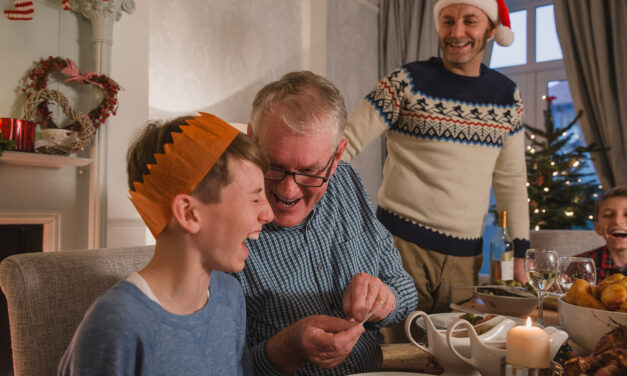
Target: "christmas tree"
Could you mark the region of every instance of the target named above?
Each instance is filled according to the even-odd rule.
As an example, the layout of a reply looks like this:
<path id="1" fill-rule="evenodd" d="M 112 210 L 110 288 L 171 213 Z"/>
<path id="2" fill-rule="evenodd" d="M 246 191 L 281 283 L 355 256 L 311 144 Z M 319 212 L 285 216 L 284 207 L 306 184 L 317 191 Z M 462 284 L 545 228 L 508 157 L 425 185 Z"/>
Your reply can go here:
<path id="1" fill-rule="evenodd" d="M 593 144 L 587 146 L 573 140 L 574 132 L 569 132 L 583 113 L 581 110 L 569 124 L 563 127 L 555 126 L 551 104 L 555 97 L 543 97 L 547 104 L 544 113 L 544 129 L 525 125 L 527 138 L 529 142 L 526 151 L 526 160 L 528 179 L 527 183 L 529 199 L 530 223 L 532 229 L 571 229 L 575 227 L 587 228 L 593 219 L 594 209 L 594 202 L 601 192 L 601 187 L 591 166 L 590 152 L 600 150 Z"/>

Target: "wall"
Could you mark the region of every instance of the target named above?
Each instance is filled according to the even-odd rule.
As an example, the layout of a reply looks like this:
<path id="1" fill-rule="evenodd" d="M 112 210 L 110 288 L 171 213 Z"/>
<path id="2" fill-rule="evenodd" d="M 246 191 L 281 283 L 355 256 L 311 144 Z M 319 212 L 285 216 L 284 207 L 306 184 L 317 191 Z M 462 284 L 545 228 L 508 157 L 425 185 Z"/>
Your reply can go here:
<path id="1" fill-rule="evenodd" d="M 161 1 L 150 1 L 148 69 L 149 119 L 169 118 L 199 111 L 214 113 L 230 122 L 247 123 L 253 98 L 257 91 L 267 83 L 290 71 L 316 67 L 314 58 L 327 55 L 326 72 L 318 72 L 330 78 L 346 96 L 347 106 L 350 112 L 377 81 L 377 13 L 353 0 L 328 1 L 325 14 L 317 12 L 325 7 L 321 0 L 289 1 L 282 0 L 244 1 L 217 0 L 213 1 L 194 0 L 186 3 Z M 109 170 L 117 176 L 110 186 L 108 246 L 117 246 L 124 242 L 138 242 L 146 234 L 140 220 L 126 198 L 126 187 L 121 170 L 114 167 L 120 160 L 109 165 Z M 381 144 L 375 143 L 355 161 L 370 194 L 373 199 L 381 180 Z M 130 51 L 144 41 L 135 41 L 137 35 L 120 33 L 124 39 L 115 39 L 113 55 L 115 60 L 120 55 L 116 50 L 126 44 Z M 143 83 L 145 72 L 129 70 L 125 74 Z M 131 22 L 123 19 L 116 26 L 116 34 L 125 22 Z M 141 48 L 132 55 L 144 56 L 145 50 Z M 126 122 L 124 127 L 129 130 L 138 128 Z M 118 142 L 119 153 L 128 143 Z M 127 18 L 136 24 L 137 13 Z M 322 47 L 315 42 L 326 39 L 326 44 Z M 124 116 L 120 110 L 116 122 Z M 321 38 L 320 33 L 327 33 L 327 38 Z M 139 25 L 144 24 L 142 16 Z"/>
<path id="2" fill-rule="evenodd" d="M 22 117 L 24 97 L 18 89 L 23 77 L 32 67 L 35 61 L 50 56 L 59 56 L 72 58 L 80 66 L 89 67 L 92 60 L 91 49 L 81 46 L 89 46 L 90 27 L 88 21 L 75 13 L 62 11 L 59 2 L 37 2 L 35 4 L 35 12 L 33 21 L 10 21 L 3 17 L 0 20 L 0 51 L 2 51 L 2 60 L 0 72 L 0 117 Z M 69 167 L 56 169 L 16 166 L 0 163 L 0 212 L 28 211 L 33 212 L 61 212 L 61 249 L 84 248 L 87 244 L 87 205 L 88 169 L 80 169 Z M 91 104 L 77 99 L 84 98 L 85 88 L 78 90 L 76 85 L 60 85 L 51 78 L 50 87 L 62 91 L 79 110 L 88 111 Z M 56 120 L 61 123 L 65 117 L 57 116 Z M 11 3 L 7 2 L 5 8 L 9 8 Z M 59 112 L 51 106 L 52 111 Z"/>
<path id="3" fill-rule="evenodd" d="M 356 108 L 359 103 L 375 85 L 379 79 L 378 74 L 378 14 L 374 9 L 354 0 L 344 0 L 342 1 L 329 1 L 327 11 L 327 76 L 340 90 L 344 94 L 347 109 L 349 114 Z M 377 201 L 377 192 L 382 180 L 382 141 L 379 137 L 351 162 L 358 170 L 373 203 L 376 207 Z M 378 3 L 372 0 L 371 4 Z"/>
<path id="4" fill-rule="evenodd" d="M 116 116 L 112 117 L 107 125 L 108 135 L 107 182 L 107 223 L 106 246 L 111 247 L 144 244 L 146 237 L 146 227 L 129 200 L 126 170 L 126 152 L 129 144 L 135 134 L 149 119 L 149 44 L 150 20 L 152 4 L 150 0 L 135 0 L 136 10 L 131 15 L 124 13 L 119 21 L 114 24 L 114 30 L 112 51 L 111 74 L 123 88 L 118 95 L 120 105 Z"/>
<path id="5" fill-rule="evenodd" d="M 124 14 L 114 25 L 114 42 L 112 48 L 111 75 L 123 88 L 118 97 L 120 104 L 118 112 L 100 131 L 107 131 L 106 210 L 107 222 L 106 247 L 142 244 L 146 241 L 145 227 L 128 199 L 124 155 L 133 136 L 150 118 L 167 118 L 200 110 L 214 113 L 231 122 L 247 123 L 253 97 L 262 86 L 289 71 L 310 68 L 317 57 L 326 56 L 327 64 L 317 64 L 345 95 L 348 109 L 352 110 L 377 80 L 376 55 L 377 14 L 355 0 L 251 0 L 237 1 L 225 0 L 176 2 L 160 0 L 135 0 L 136 8 L 133 14 Z M 18 116 L 21 103 L 15 103 L 16 95 L 13 91 L 32 61 L 42 56 L 59 55 L 74 58 L 81 67 L 89 67 L 92 61 L 89 22 L 75 13 L 62 11 L 56 2 L 35 2 L 35 20 L 28 22 L 0 21 L 0 48 L 6 51 L 22 46 L 11 59 L 3 60 L 0 78 L 4 89 L 0 91 L 0 116 Z M 63 211 L 63 249 L 87 247 L 88 168 L 81 176 L 74 167 L 55 170 L 6 166 L 0 163 L 0 210 L 46 209 Z M 380 145 L 374 145 L 370 155 L 366 152 L 355 161 L 370 194 L 374 198 L 380 181 Z M 324 40 L 324 46 L 310 42 Z M 70 94 L 75 102 L 79 94 Z"/>
<path id="6" fill-rule="evenodd" d="M 333 81 L 345 96 L 349 114 L 377 81 L 377 12 L 353 0 L 318 0 L 292 1 L 276 0 L 235 2 L 223 0 L 209 2 L 196 0 L 189 4 L 158 1 L 152 1 L 152 18 L 150 37 L 150 116 L 154 118 L 171 117 L 200 110 L 214 113 L 232 122 L 247 123 L 253 97 L 262 86 L 292 70 L 311 69 Z M 376 192 L 382 178 L 381 142 L 377 141 L 353 162 L 360 172 L 371 197 L 376 201 Z M 317 59 L 321 56 L 326 57 L 326 65 L 320 69 Z M 178 79 L 172 79 L 172 72 L 176 72 Z M 320 25 L 326 25 L 326 29 L 321 30 Z"/>

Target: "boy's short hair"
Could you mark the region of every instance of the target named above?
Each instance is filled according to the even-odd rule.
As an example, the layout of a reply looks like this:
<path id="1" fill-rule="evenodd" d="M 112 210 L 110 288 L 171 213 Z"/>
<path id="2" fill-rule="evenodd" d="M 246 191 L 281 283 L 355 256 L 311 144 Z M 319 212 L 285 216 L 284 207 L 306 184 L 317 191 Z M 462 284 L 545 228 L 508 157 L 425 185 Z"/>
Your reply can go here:
<path id="1" fill-rule="evenodd" d="M 598 218 L 600 209 L 602 203 L 611 198 L 616 197 L 627 197 L 627 186 L 618 186 L 605 192 L 596 200 L 595 205 L 595 214 L 594 218 L 598 223 Z"/>
<path id="2" fill-rule="evenodd" d="M 221 190 L 232 182 L 232 176 L 229 169 L 229 159 L 247 160 L 260 167 L 264 173 L 269 167 L 269 162 L 266 156 L 251 138 L 240 132 L 209 171 L 193 190 L 192 195 L 198 198 L 205 203 L 219 202 Z M 127 155 L 127 163 L 128 183 L 130 190 L 135 191 L 134 182 L 143 182 L 143 176 L 149 174 L 148 165 L 156 163 L 154 155 L 164 153 L 164 145 L 172 142 L 172 132 L 181 132 L 180 126 L 186 125 L 187 120 L 193 119 L 193 116 L 184 116 L 166 122 L 156 121 L 149 123 L 137 136 L 129 148 Z"/>

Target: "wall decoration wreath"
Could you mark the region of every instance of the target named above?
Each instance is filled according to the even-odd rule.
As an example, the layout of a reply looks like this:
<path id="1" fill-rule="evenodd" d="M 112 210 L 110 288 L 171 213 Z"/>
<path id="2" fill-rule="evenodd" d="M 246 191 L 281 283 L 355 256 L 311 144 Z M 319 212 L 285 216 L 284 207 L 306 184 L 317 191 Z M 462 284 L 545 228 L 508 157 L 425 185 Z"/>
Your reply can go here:
<path id="1" fill-rule="evenodd" d="M 51 100 L 60 103 L 58 98 L 65 102 L 62 94 L 58 92 L 47 90 L 49 75 L 59 73 L 67 77 L 64 82 L 73 81 L 81 84 L 94 85 L 101 89 L 103 98 L 100 103 L 85 116 L 78 116 L 80 113 L 70 108 L 63 109 L 67 115 L 68 111 L 78 114 L 69 118 L 75 121 L 63 129 L 70 131 L 78 132 L 78 137 L 72 145 L 65 145 L 61 148 L 47 147 L 39 151 L 54 154 L 68 154 L 78 150 L 90 142 L 99 126 L 103 124 L 109 116 L 116 114 L 118 103 L 117 97 L 120 87 L 115 81 L 105 75 L 99 75 L 95 72 L 81 73 L 75 63 L 70 59 L 58 57 L 50 57 L 46 60 L 42 59 L 27 73 L 22 85 L 22 89 L 26 96 L 26 101 L 24 113 L 28 119 L 40 125 L 42 129 L 61 128 L 54 121 L 48 105 Z M 50 98 L 50 92 L 54 92 L 55 96 Z"/>

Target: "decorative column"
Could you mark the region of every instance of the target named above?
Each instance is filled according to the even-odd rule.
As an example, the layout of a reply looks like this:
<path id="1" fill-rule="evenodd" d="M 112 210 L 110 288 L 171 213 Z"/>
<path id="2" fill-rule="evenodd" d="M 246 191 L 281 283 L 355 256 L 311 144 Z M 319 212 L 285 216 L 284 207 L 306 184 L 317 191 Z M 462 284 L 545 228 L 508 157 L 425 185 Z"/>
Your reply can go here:
<path id="1" fill-rule="evenodd" d="M 113 24 L 121 18 L 122 12 L 131 13 L 135 10 L 134 0 L 73 0 L 71 4 L 71 10 L 81 14 L 91 22 L 92 36 L 92 44 L 94 60 L 94 70 L 100 74 L 110 75 L 111 55 L 111 49 L 113 42 Z M 103 123 L 97 132 L 90 150 L 90 156 L 92 160 L 90 166 L 88 244 L 88 248 L 99 248 L 105 246 L 104 241 L 106 237 L 107 203 L 106 187 L 107 179 L 107 165 L 106 167 L 108 144 L 108 129 Z M 100 101 L 96 96 L 96 91 L 92 91 L 94 105 Z"/>

